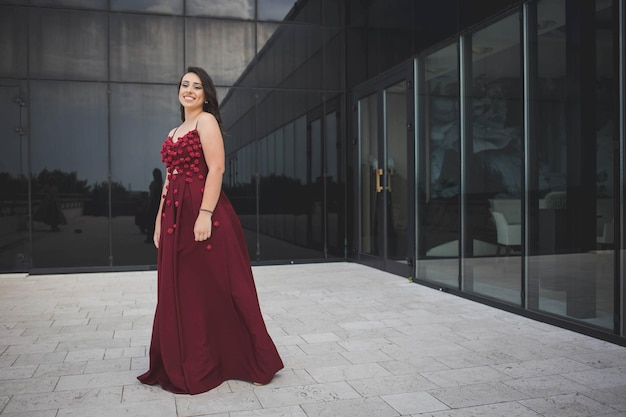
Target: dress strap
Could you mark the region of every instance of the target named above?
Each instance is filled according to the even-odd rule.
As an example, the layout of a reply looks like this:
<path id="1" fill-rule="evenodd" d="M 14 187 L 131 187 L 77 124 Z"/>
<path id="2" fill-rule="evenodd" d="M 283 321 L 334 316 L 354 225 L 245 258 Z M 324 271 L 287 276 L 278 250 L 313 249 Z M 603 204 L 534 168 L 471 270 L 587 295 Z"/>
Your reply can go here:
<path id="1" fill-rule="evenodd" d="M 172 141 L 174 141 L 176 137 L 175 136 L 180 126 L 176 128 L 171 137 Z"/>

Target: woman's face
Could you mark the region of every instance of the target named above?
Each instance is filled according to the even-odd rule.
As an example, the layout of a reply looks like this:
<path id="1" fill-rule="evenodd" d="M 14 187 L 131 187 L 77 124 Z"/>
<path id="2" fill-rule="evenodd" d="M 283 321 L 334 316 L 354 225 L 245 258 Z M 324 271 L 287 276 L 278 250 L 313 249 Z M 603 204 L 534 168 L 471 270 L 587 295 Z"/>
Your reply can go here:
<path id="1" fill-rule="evenodd" d="M 191 109 L 198 107 L 202 108 L 205 99 L 204 94 L 204 89 L 200 79 L 196 73 L 187 73 L 182 78 L 179 90 L 179 101 L 183 107 Z"/>

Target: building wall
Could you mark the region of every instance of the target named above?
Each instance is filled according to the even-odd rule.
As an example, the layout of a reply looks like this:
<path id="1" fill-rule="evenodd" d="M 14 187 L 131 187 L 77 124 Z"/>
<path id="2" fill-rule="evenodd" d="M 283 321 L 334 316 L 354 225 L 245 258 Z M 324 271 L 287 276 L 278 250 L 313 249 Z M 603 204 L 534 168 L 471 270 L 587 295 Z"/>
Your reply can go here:
<path id="1" fill-rule="evenodd" d="M 323 85 L 320 77 L 322 60 L 315 53 L 324 38 L 335 36 L 342 21 L 333 1 L 325 6 L 324 25 L 321 21 L 321 2 L 299 5 L 287 0 L 197 1 L 171 0 L 122 1 L 26 0 L 0 2 L 0 93 L 1 101 L 0 126 L 4 147 L 0 161 L 0 180 L 3 191 L 0 201 L 0 271 L 93 268 L 153 268 L 156 262 L 156 250 L 146 240 L 152 220 L 146 218 L 149 188 L 155 168 L 164 173 L 159 151 L 167 132 L 180 123 L 176 87 L 187 65 L 203 66 L 213 78 L 224 109 L 222 113 L 228 129 L 249 111 L 248 95 L 273 107 L 272 113 L 299 112 L 314 105 L 301 106 L 297 103 L 318 101 L 326 88 L 336 93 L 340 81 L 337 50 L 333 56 L 335 70 L 327 70 L 323 79 L 332 81 L 332 85 Z M 246 234 L 253 260 L 280 260 L 324 258 L 321 243 L 312 251 L 311 237 L 299 243 L 282 242 L 262 234 L 255 221 L 246 222 Z M 265 60 L 262 73 L 251 70 L 276 32 L 288 33 L 293 40 L 269 61 Z M 265 117 L 249 131 L 231 128 L 224 139 L 231 152 L 258 132 L 269 132 Z M 304 226 L 321 230 L 318 219 L 308 218 Z M 245 200 L 238 206 L 248 216 Z M 245 168 L 256 176 L 256 166 Z M 235 177 L 226 176 L 225 181 L 229 185 Z M 302 203 L 319 205 L 319 199 Z M 314 212 L 312 207 L 297 210 Z"/>

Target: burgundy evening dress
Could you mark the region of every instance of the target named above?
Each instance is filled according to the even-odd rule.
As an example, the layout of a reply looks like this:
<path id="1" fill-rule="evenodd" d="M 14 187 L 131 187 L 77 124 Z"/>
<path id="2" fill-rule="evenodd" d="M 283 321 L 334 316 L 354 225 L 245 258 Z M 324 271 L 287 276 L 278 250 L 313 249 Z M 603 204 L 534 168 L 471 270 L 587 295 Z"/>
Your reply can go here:
<path id="1" fill-rule="evenodd" d="M 169 181 L 162 212 L 160 240 L 158 254 L 158 293 L 150 351 L 150 370 L 137 378 L 144 384 L 159 384 L 162 388 L 175 393 L 195 394 L 208 391 L 227 380 L 233 379 L 267 384 L 284 365 L 267 330 L 260 309 L 246 245 L 240 222 L 229 201 L 222 191 L 212 217 L 212 237 L 199 243 L 194 240 L 193 228 L 201 205 L 207 169 L 198 132 L 194 129 L 174 142 L 169 138 L 164 142 L 161 153 L 167 168 Z"/>

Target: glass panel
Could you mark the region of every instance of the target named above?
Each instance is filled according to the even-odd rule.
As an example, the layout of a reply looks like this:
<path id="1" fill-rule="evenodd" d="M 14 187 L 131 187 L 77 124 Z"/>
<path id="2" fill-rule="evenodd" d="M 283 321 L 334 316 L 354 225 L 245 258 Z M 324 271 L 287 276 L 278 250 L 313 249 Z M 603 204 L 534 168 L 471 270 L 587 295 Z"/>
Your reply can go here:
<path id="1" fill-rule="evenodd" d="M 360 239 L 361 253 L 379 255 L 378 238 L 378 217 L 377 212 L 380 189 L 377 185 L 382 183 L 380 171 L 378 145 L 378 126 L 377 95 L 373 94 L 360 100 L 358 105 L 359 117 L 358 121 L 359 125 L 360 160 L 361 180 L 360 188 L 361 200 L 361 234 Z"/>
<path id="2" fill-rule="evenodd" d="M 615 3 L 602 1 L 579 3 L 562 0 L 543 0 L 538 3 L 537 18 L 537 56 L 538 66 L 534 108 L 536 117 L 533 140 L 537 156 L 537 183 L 530 185 L 539 198 L 531 203 L 530 212 L 538 213 L 538 218 L 533 218 L 538 244 L 529 260 L 529 284 L 535 291 L 529 291 L 529 307 L 589 324 L 609 329 L 613 327 L 614 307 L 615 215 L 616 177 L 614 154 L 618 116 L 614 109 L 618 87 L 614 60 L 616 20 Z M 588 33 L 595 42 L 590 44 Z"/>
<path id="3" fill-rule="evenodd" d="M 311 131 L 311 182 L 316 183 L 321 181 L 322 177 L 322 143 L 321 122 L 320 118 L 312 121 L 310 125 Z"/>
<path id="4" fill-rule="evenodd" d="M 322 174 L 323 172 L 322 146 L 322 126 L 320 118 L 310 122 L 310 171 L 311 173 L 309 182 L 310 186 L 310 195 L 312 199 L 311 225 L 310 226 L 312 242 L 313 247 L 322 249 L 324 236 L 323 233 L 324 229 L 322 223 L 323 219 L 324 201 L 324 183 Z"/>
<path id="5" fill-rule="evenodd" d="M 27 17 L 26 10 L 22 8 L 6 7 L 0 6 L 0 56 L 4 57 L 0 61 L 0 76 L 15 77 L 25 77 L 27 70 L 27 55 L 23 52 L 27 50 Z"/>
<path id="6" fill-rule="evenodd" d="M 339 150 L 340 144 L 338 141 L 338 112 L 332 112 L 327 114 L 325 119 L 326 137 L 326 158 L 327 162 L 326 167 L 326 177 L 328 181 L 336 183 L 340 181 L 339 174 Z"/>
<path id="7" fill-rule="evenodd" d="M 259 255 L 257 245 L 257 204 L 256 175 L 258 163 L 257 152 L 257 142 L 252 142 L 241 148 L 233 154 L 227 156 L 227 161 L 231 161 L 235 166 L 233 183 L 230 185 L 224 183 L 224 191 L 235 209 L 243 228 L 249 253 L 252 259 L 258 259 Z M 227 143 L 229 138 L 225 138 Z"/>
<path id="8" fill-rule="evenodd" d="M 308 151 L 307 147 L 306 124 L 306 120 L 304 116 L 296 120 L 294 128 L 295 128 L 295 154 L 294 158 L 295 164 L 295 178 L 302 184 L 306 184 L 308 179 L 307 172 L 307 159 Z"/>
<path id="9" fill-rule="evenodd" d="M 193 16 L 229 17 L 244 19 L 255 19 L 255 13 L 254 0 L 239 0 L 235 1 L 231 0 L 213 0 L 209 1 L 203 0 L 186 0 L 186 15 Z"/>
<path id="10" fill-rule="evenodd" d="M 152 13 L 159 13 L 179 15 L 183 13 L 183 0 L 136 0 L 132 1 L 124 0 L 111 0 L 111 10 L 116 11 L 136 11 Z"/>
<path id="11" fill-rule="evenodd" d="M 464 290 L 478 293 L 514 304 L 521 304 L 522 168 L 523 81 L 521 73 L 520 17 L 517 12 L 471 35 L 471 96 L 467 98 L 470 111 L 470 131 L 467 136 L 465 170 L 467 193 L 465 197 L 466 209 L 464 213 L 467 237 L 464 257 L 466 261 Z"/>
<path id="12" fill-rule="evenodd" d="M 28 183 L 26 159 L 27 152 L 26 119 L 25 95 L 15 82 L 0 80 L 0 136 L 3 140 L 0 157 L 0 220 L 0 271 L 28 271 L 30 251 L 28 247 Z"/>
<path id="13" fill-rule="evenodd" d="M 107 0 L 30 0 L 30 5 L 41 6 L 70 7 L 70 8 L 77 7 L 75 8 L 97 9 L 106 10 L 108 6 Z"/>
<path id="14" fill-rule="evenodd" d="M 247 91 L 241 88 L 232 90 L 232 94 L 221 104 L 225 120 L 227 154 L 229 158 L 255 146 L 254 165 L 243 166 L 237 160 L 235 173 L 249 172 L 241 178 L 241 185 L 236 185 L 227 190 L 227 195 L 238 193 L 232 200 L 239 215 L 249 238 L 250 252 L 258 260 L 277 260 L 322 258 L 321 244 L 314 245 L 313 226 L 316 210 L 322 212 L 323 208 L 321 204 L 323 194 L 318 193 L 319 183 L 312 180 L 310 170 L 314 156 L 310 153 L 306 114 L 310 112 L 309 106 L 319 107 L 322 98 L 318 93 L 303 92 L 259 90 Z M 321 149 L 323 138 L 319 137 L 317 162 L 321 164 Z M 318 222 L 317 233 L 324 230 L 324 224 Z M 254 174 L 259 173 L 258 188 Z M 323 173 L 319 167 L 318 178 Z M 259 212 L 257 217 L 257 203 Z M 247 183 L 250 178 L 253 182 Z"/>
<path id="15" fill-rule="evenodd" d="M 259 172 L 258 197 L 259 218 L 248 218 L 247 224 L 258 224 L 259 235 L 254 238 L 254 249 L 258 259 L 274 260 L 321 258 L 325 255 L 321 250 L 323 239 L 318 239 L 318 244 L 314 245 L 313 229 L 314 219 L 318 215 L 318 225 L 316 233 L 323 237 L 324 219 L 317 214 L 324 212 L 322 165 L 323 127 L 319 118 L 316 123 L 307 120 L 307 116 L 320 107 L 322 96 L 317 92 L 233 88 L 222 102 L 222 112 L 225 122 L 227 155 L 232 155 L 249 146 L 253 142 L 257 144 Z M 317 151 L 311 152 L 312 131 L 316 137 Z M 257 201 L 256 188 L 255 193 L 252 207 L 256 207 Z M 307 129 L 307 123 L 312 124 L 311 130 Z M 240 166 L 238 162 L 236 172 L 240 172 Z M 315 165 L 317 172 L 310 171 Z"/>
<path id="16" fill-rule="evenodd" d="M 255 56 L 255 45 L 254 41 L 255 31 L 254 23 L 198 19 L 187 19 L 186 58 L 188 63 L 203 67 L 212 78 L 215 84 L 222 85 L 230 85 L 235 84 Z"/>
<path id="17" fill-rule="evenodd" d="M 407 110 L 406 81 L 402 81 L 385 90 L 385 127 L 387 163 L 385 169 L 386 202 L 387 206 L 387 257 L 391 260 L 406 262 L 408 255 L 407 251 L 408 227 L 408 173 L 407 132 Z"/>
<path id="18" fill-rule="evenodd" d="M 420 116 L 422 123 L 425 137 L 419 140 L 419 165 L 423 171 L 418 178 L 423 194 L 418 196 L 418 277 L 448 285 L 454 287 L 458 287 L 460 224 L 459 208 L 460 176 L 460 153 L 459 79 L 457 44 L 452 44 L 425 57 L 424 62 L 425 74 L 425 84 L 421 99 L 423 112 Z"/>
<path id="19" fill-rule="evenodd" d="M 153 245 L 154 221 L 161 197 L 161 191 L 156 184 L 165 177 L 165 168 L 160 155 L 161 146 L 169 131 L 180 124 L 180 116 L 179 109 L 173 99 L 176 95 L 176 88 L 171 86 L 151 85 L 113 84 L 111 88 L 111 161 L 112 181 L 115 185 L 112 197 L 113 216 L 112 221 L 113 265 L 156 265 L 156 250 Z M 144 110 L 150 108 L 149 113 Z"/>
<path id="20" fill-rule="evenodd" d="M 324 89 L 331 90 L 340 90 L 342 87 L 343 76 L 342 71 L 343 67 L 341 64 L 343 58 L 344 42 L 344 35 L 342 31 L 331 28 L 325 30 L 326 41 L 324 47 L 324 56 L 325 60 L 323 65 L 324 75 L 323 84 L 324 82 Z"/>
<path id="21" fill-rule="evenodd" d="M 256 34 L 257 32 L 257 46 L 256 50 L 258 54 L 280 26 L 280 24 L 274 23 L 257 23 L 256 27 L 257 29 Z"/>
<path id="22" fill-rule="evenodd" d="M 286 163 L 284 150 L 285 146 L 284 139 L 284 132 L 283 127 L 275 131 L 275 170 L 274 174 L 279 177 L 283 177 L 285 173 L 285 163 Z"/>
<path id="23" fill-rule="evenodd" d="M 55 267 L 98 266 L 109 265 L 108 166 L 107 85 L 102 83 L 31 81 L 31 99 L 29 104 L 31 117 L 31 163 L 33 211 L 33 266 L 37 268 Z"/>
<path id="24" fill-rule="evenodd" d="M 334 0 L 323 0 L 323 18 L 322 24 L 325 26 L 341 26 L 345 12 L 345 8 L 343 2 L 338 2 Z"/>
<path id="25" fill-rule="evenodd" d="M 295 157 L 294 159 L 295 152 L 294 129 L 294 123 L 290 123 L 282 129 L 283 134 L 284 138 L 284 175 L 288 178 L 295 178 Z"/>
<path id="26" fill-rule="evenodd" d="M 112 13 L 110 17 L 111 23 L 111 51 L 110 55 L 111 75 L 111 80 L 129 82 L 135 81 L 142 82 L 154 82 L 177 83 L 181 76 L 181 62 L 183 62 L 183 18 L 170 17 L 134 15 L 128 14 Z"/>
<path id="27" fill-rule="evenodd" d="M 314 26 L 322 26 L 322 18 L 321 14 L 322 6 L 322 0 L 316 0 L 314 1 L 298 2 L 298 12 L 290 20 L 294 21 L 294 22 L 310 24 Z M 274 0 L 261 0 L 264 1 L 276 1 Z"/>
<path id="28" fill-rule="evenodd" d="M 480 22 L 510 7 L 514 3 L 519 3 L 515 0 L 462 0 L 456 2 L 458 13 L 457 25 L 457 30 L 467 28 Z"/>
<path id="29" fill-rule="evenodd" d="M 319 89 L 323 87 L 322 81 L 325 70 L 323 65 L 324 49 L 323 29 L 320 27 L 289 24 L 282 24 L 274 32 L 270 41 L 272 48 L 266 48 L 263 53 L 257 59 L 253 68 L 246 74 L 242 80 L 243 85 L 270 87 L 277 87 L 293 89 Z M 274 28 L 259 24 L 260 30 L 268 31 Z M 333 71 L 329 69 L 325 71 Z"/>
<path id="30" fill-rule="evenodd" d="M 108 30 L 106 14 L 97 12 L 82 12 L 33 8 L 29 10 L 30 16 L 30 76 L 35 77 L 60 78 L 69 78 L 85 80 L 107 80 L 107 38 L 101 34 L 106 34 Z"/>
<path id="31" fill-rule="evenodd" d="M 340 142 L 338 136 L 338 119 L 339 115 L 336 111 L 326 114 L 325 123 L 326 136 L 325 137 L 326 161 L 327 225 L 326 223 L 327 237 L 328 256 L 344 257 L 344 252 L 343 243 L 344 229 L 343 200 L 345 192 L 343 181 L 340 168 Z"/>
<path id="32" fill-rule="evenodd" d="M 595 120 L 596 152 L 596 249 L 594 259 L 597 280 L 596 315 L 590 319 L 595 323 L 610 330 L 613 325 L 615 278 L 614 264 L 616 254 L 614 250 L 617 241 L 615 207 L 619 184 L 616 167 L 618 159 L 614 150 L 619 148 L 618 141 L 619 112 L 615 112 L 615 105 L 618 101 L 619 80 L 615 68 L 615 42 L 618 25 L 616 9 L 618 4 L 600 0 L 595 0 L 596 75 L 595 90 L 597 114 Z"/>
<path id="33" fill-rule="evenodd" d="M 307 144 L 307 129 L 306 116 L 302 116 L 295 121 L 294 128 L 294 135 L 295 147 L 294 152 L 295 170 L 294 185 L 300 186 L 297 194 L 300 205 L 295 203 L 292 209 L 295 234 L 294 242 L 302 247 L 306 247 L 309 242 L 309 231 L 307 225 L 308 214 L 310 211 L 306 196 L 306 187 L 308 183 L 308 162 L 309 154 Z"/>
<path id="34" fill-rule="evenodd" d="M 296 3 L 295 0 L 258 0 L 258 20 L 275 20 L 282 21 Z"/>

